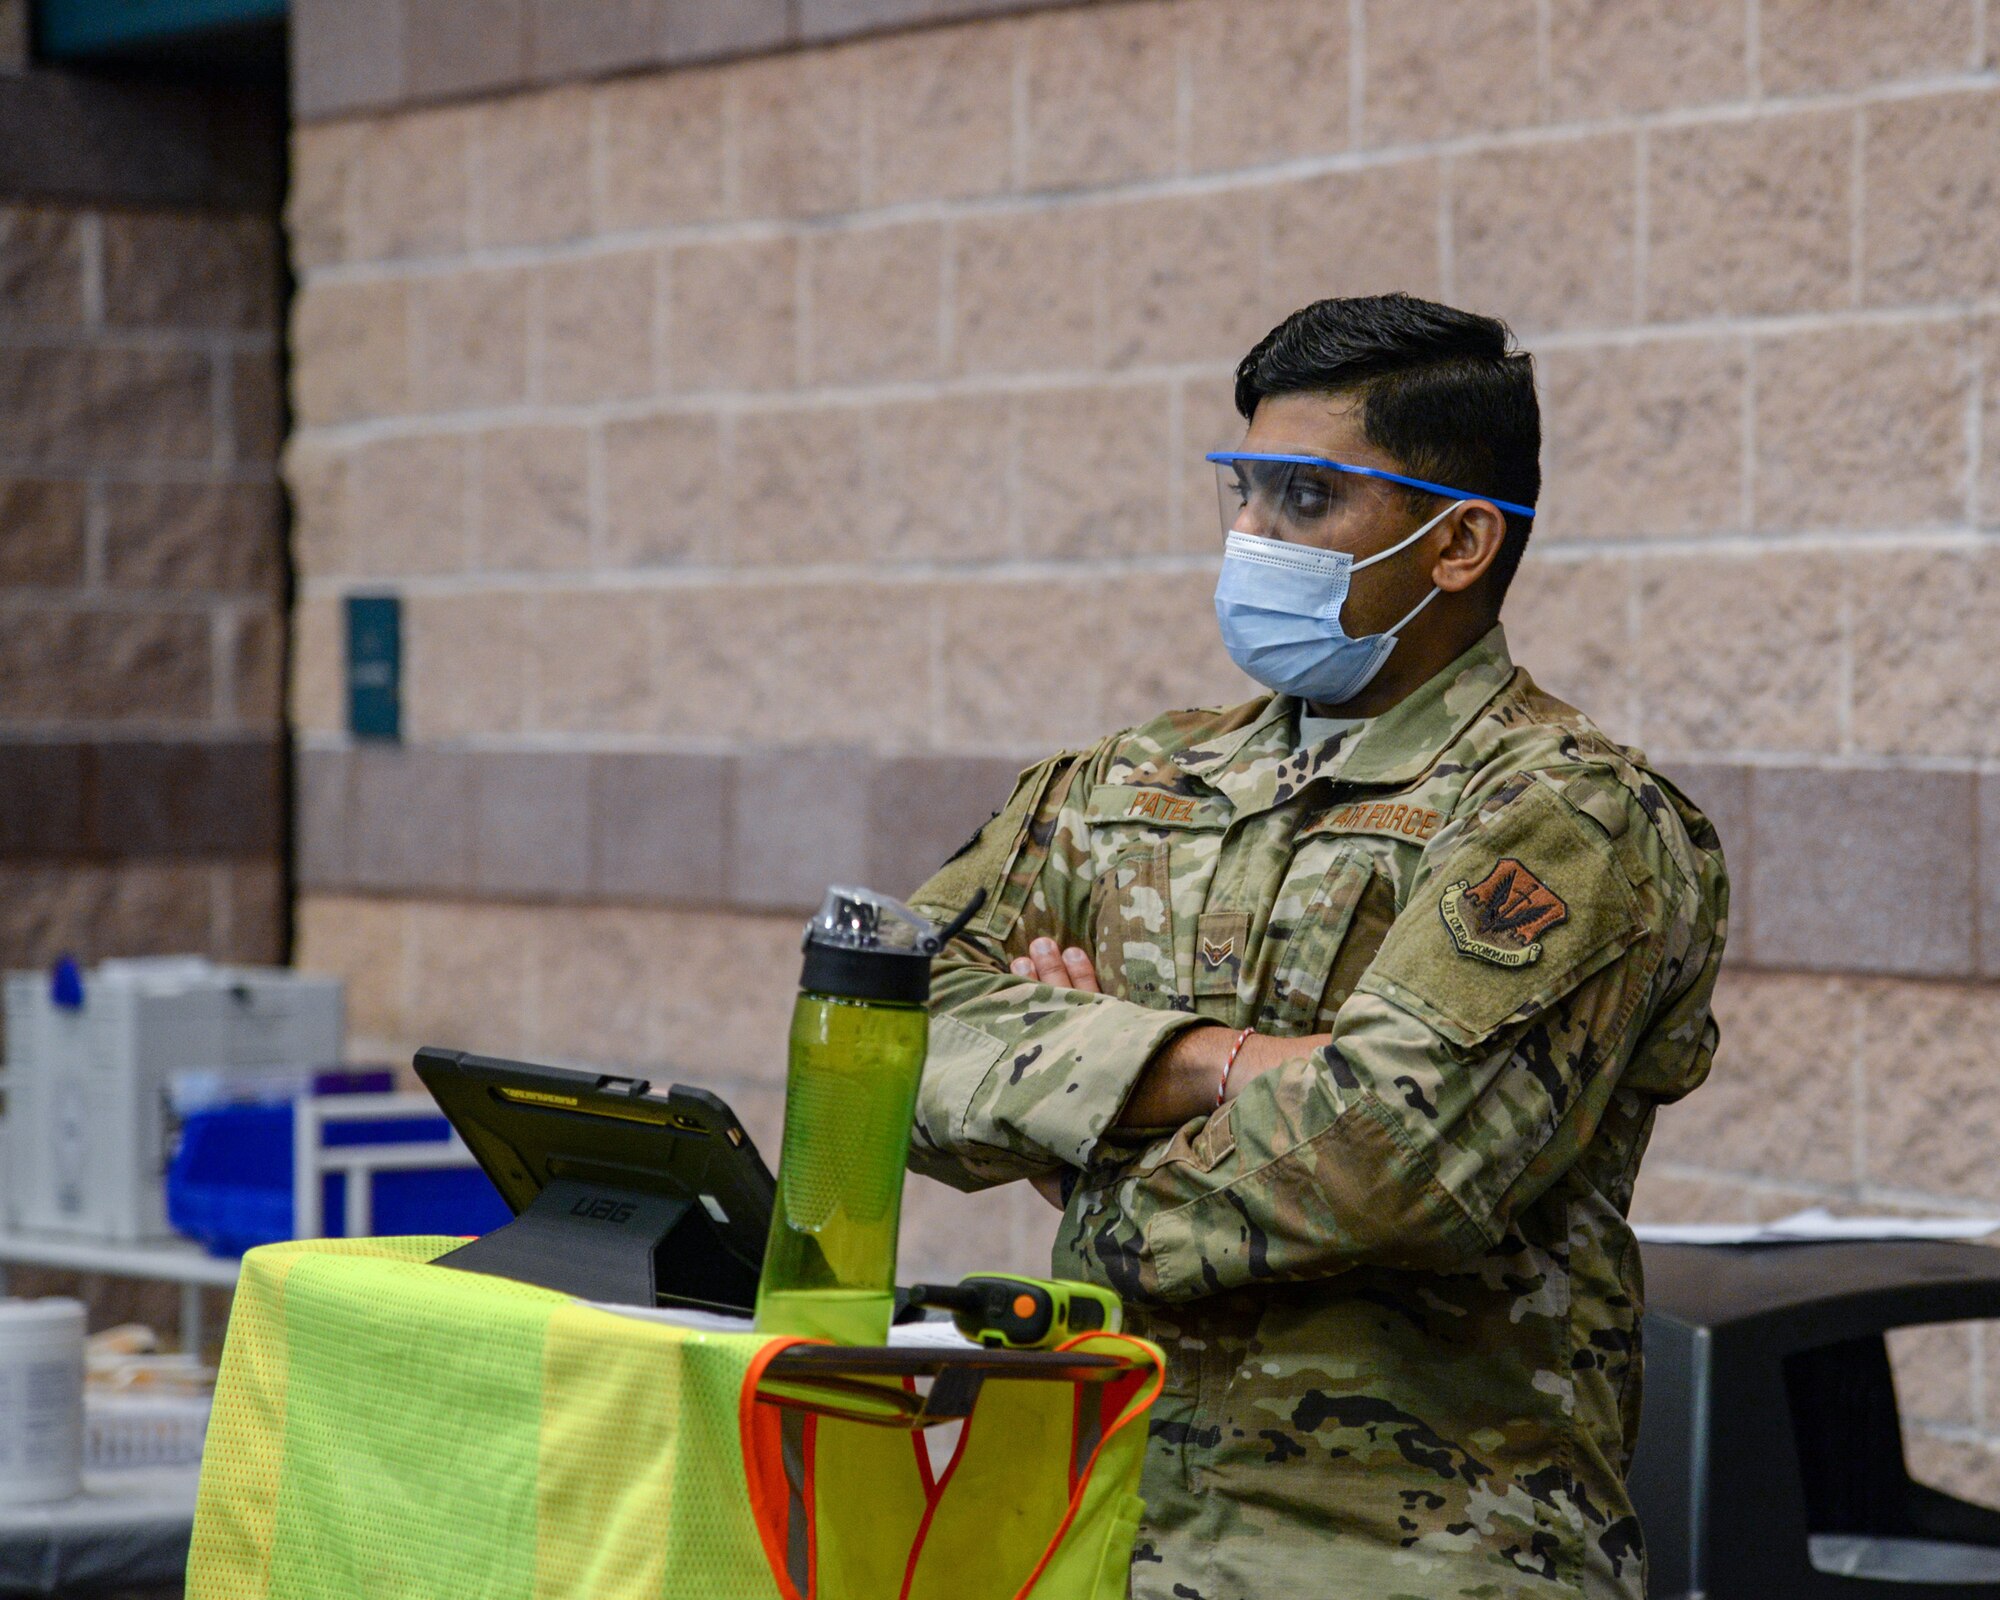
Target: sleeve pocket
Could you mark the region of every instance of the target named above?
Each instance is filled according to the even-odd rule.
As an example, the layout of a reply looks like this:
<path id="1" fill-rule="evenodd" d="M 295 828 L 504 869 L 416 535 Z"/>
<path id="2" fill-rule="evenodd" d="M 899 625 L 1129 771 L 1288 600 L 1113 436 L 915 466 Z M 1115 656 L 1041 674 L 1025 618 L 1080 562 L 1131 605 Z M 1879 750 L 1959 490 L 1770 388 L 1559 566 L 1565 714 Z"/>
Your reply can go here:
<path id="1" fill-rule="evenodd" d="M 1390 930 L 1359 987 L 1410 1011 L 1458 1046 L 1469 1047 L 1569 992 L 1637 941 L 1645 928 L 1637 894 L 1599 830 L 1588 825 L 1551 788 L 1533 781 L 1515 798 L 1463 832 L 1447 858 L 1429 869 Z"/>

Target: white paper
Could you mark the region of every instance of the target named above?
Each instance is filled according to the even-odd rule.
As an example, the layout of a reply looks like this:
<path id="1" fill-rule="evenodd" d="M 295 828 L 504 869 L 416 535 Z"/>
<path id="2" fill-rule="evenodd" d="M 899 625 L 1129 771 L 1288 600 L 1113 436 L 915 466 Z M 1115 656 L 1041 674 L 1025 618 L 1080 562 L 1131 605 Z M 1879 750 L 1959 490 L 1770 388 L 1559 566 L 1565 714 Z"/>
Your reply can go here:
<path id="1" fill-rule="evenodd" d="M 752 1319 L 685 1307 L 662 1307 L 652 1308 L 604 1303 L 590 1303 L 593 1308 L 619 1315 L 667 1323 L 699 1331 L 729 1334 L 748 1334 L 754 1332 Z M 961 1350 L 978 1347 L 962 1337 L 951 1320 L 938 1320 L 891 1327 L 887 1341 L 888 1347 Z"/>
<path id="2" fill-rule="evenodd" d="M 1928 1240 L 1980 1240 L 2000 1230 L 2000 1218 L 1952 1217 L 1837 1217 L 1821 1206 L 1801 1211 L 1774 1222 L 1759 1224 L 1658 1224 L 1635 1226 L 1635 1235 L 1644 1243 L 1728 1246 L 1737 1245 L 1847 1241 Z"/>

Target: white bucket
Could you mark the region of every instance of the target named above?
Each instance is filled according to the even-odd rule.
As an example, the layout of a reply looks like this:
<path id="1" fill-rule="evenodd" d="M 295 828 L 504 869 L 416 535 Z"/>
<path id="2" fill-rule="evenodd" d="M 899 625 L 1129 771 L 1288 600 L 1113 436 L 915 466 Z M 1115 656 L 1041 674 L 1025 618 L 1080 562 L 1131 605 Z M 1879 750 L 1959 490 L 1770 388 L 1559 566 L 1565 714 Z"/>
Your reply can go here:
<path id="1" fill-rule="evenodd" d="M 36 1300 L 0 1300 L 0 1506 L 61 1501 L 78 1493 L 81 1486 L 85 1320 L 84 1306 L 75 1300 L 52 1298 Z"/>

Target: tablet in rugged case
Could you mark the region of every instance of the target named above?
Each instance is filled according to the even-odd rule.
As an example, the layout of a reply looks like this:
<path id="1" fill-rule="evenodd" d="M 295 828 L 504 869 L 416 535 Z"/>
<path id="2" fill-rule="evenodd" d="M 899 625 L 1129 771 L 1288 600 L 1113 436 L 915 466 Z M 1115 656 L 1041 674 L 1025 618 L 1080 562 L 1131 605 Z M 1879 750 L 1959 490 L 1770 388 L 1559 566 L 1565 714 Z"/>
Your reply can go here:
<path id="1" fill-rule="evenodd" d="M 599 1301 L 637 1305 L 682 1304 L 740 1312 L 752 1309 L 775 1195 L 773 1178 L 739 1120 L 719 1096 L 677 1084 L 657 1092 L 650 1081 L 424 1048 L 415 1057 L 416 1072 L 514 1213 L 514 1221 L 440 1258 L 440 1264 L 512 1278 Z"/>

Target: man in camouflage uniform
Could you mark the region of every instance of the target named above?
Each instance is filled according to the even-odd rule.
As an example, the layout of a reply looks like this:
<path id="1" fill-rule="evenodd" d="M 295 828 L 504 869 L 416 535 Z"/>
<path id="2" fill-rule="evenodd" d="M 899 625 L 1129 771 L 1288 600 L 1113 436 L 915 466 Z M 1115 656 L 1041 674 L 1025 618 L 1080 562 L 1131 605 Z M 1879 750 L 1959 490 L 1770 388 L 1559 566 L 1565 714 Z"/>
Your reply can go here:
<path id="1" fill-rule="evenodd" d="M 1674 789 L 1512 663 L 1497 611 L 1526 535 L 1526 507 L 1539 488 L 1532 368 L 1497 322 L 1395 296 L 1317 304 L 1287 320 L 1243 361 L 1237 395 L 1259 460 L 1326 458 L 1360 485 L 1399 481 L 1321 521 L 1324 548 L 1365 556 L 1418 541 L 1362 575 L 1337 611 L 1349 641 L 1406 621 L 1385 666 L 1340 704 L 1277 693 L 1231 710 L 1174 712 L 1028 770 L 1005 807 L 916 897 L 934 915 L 989 893 L 968 942 L 939 962 L 912 1167 L 966 1189 L 1025 1179 L 1065 1201 L 1054 1270 L 1115 1287 L 1134 1326 L 1169 1351 L 1171 1380 L 1153 1418 L 1133 1591 L 1142 1600 L 1643 1595 L 1643 1552 L 1623 1480 L 1639 1415 L 1640 1261 L 1625 1215 L 1656 1108 L 1701 1083 L 1716 1040 L 1708 1004 L 1725 933 L 1727 883 L 1714 830 Z"/>

